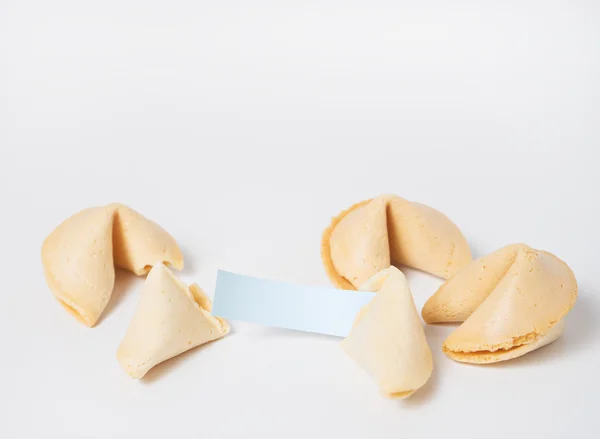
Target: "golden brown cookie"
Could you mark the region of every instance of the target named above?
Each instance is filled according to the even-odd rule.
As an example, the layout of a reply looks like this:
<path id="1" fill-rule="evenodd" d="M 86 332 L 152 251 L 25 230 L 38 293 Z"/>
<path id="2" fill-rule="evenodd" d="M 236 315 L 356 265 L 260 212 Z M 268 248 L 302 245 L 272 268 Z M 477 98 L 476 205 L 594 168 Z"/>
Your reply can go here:
<path id="1" fill-rule="evenodd" d="M 178 269 L 183 269 L 183 256 L 175 240 L 161 227 L 123 204 L 112 204 L 107 206 L 86 209 L 72 216 L 59 225 L 45 240 L 42 246 L 42 262 L 47 283 L 58 301 L 72 314 L 87 326 L 93 327 L 109 301 L 114 286 L 115 274 L 115 266 L 126 269 L 138 275 L 145 275 L 156 262 L 166 262 Z"/>
<path id="2" fill-rule="evenodd" d="M 440 212 L 430 207 L 391 195 L 386 195 L 358 203 L 338 215 L 323 233 L 321 247 L 321 254 L 327 275 L 336 287 L 346 289 L 355 289 L 376 273 L 392 265 L 404 265 L 424 271 L 446 279 L 471 262 L 471 253 L 466 240 L 456 225 Z"/>
<path id="3" fill-rule="evenodd" d="M 505 247 L 470 264 L 445 283 L 426 303 L 422 311 L 423 318 L 429 323 L 464 321 L 444 342 L 443 351 L 454 360 L 471 363 L 491 363 L 515 358 L 556 340 L 562 333 L 564 327 L 563 318 L 573 306 L 577 297 L 577 284 L 574 274 L 564 262 L 550 253 L 533 249 L 525 244 L 516 244 Z"/>

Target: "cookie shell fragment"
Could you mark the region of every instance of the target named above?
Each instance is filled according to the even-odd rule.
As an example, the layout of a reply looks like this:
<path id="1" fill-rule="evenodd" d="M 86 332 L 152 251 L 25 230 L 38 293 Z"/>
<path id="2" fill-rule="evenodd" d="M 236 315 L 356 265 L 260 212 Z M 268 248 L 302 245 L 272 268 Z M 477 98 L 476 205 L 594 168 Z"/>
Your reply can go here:
<path id="1" fill-rule="evenodd" d="M 230 331 L 230 326 L 225 320 L 211 315 L 211 301 L 196 284 L 188 286 L 175 277 L 166 266 L 159 263 L 152 268 L 142 289 L 135 313 L 117 352 L 117 359 L 121 366 L 132 378 L 140 379 L 153 367 L 190 349 L 222 337 Z"/>
<path id="2" fill-rule="evenodd" d="M 402 272 L 395 267 L 389 267 L 375 275 L 361 286 L 360 290 L 377 292 L 373 300 L 363 307 L 357 316 L 349 334 L 341 343 L 343 350 L 376 381 L 382 395 L 391 399 L 403 399 L 413 394 L 427 382 L 433 370 L 432 353 L 425 337 L 424 330 L 406 279 Z"/>

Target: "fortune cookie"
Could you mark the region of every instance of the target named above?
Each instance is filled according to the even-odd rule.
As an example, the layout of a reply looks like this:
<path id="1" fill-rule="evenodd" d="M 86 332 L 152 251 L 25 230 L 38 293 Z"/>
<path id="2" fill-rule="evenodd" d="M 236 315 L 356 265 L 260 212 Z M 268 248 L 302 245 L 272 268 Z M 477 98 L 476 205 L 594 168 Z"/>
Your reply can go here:
<path id="1" fill-rule="evenodd" d="M 335 286 L 339 288 L 352 290 L 357 288 L 373 275 L 392 265 L 405 265 L 447 279 L 471 262 L 471 253 L 466 240 L 456 225 L 440 212 L 425 205 L 405 200 L 397 196 L 385 195 L 356 204 L 333 219 L 329 227 L 324 231 L 321 246 L 321 254 L 327 275 Z"/>
<path id="2" fill-rule="evenodd" d="M 117 358 L 122 368 L 132 377 L 137 379 L 141 378 L 154 366 L 195 347 L 222 337 L 231 329 L 225 320 L 211 315 L 211 301 L 195 283 L 188 287 L 179 280 L 163 264 L 157 263 L 150 271 L 143 287 L 135 313 L 117 352 Z"/>
<path id="3" fill-rule="evenodd" d="M 360 290 L 377 292 L 376 296 L 359 312 L 348 336 L 342 341 L 341 346 L 348 355 L 374 378 L 378 385 L 381 393 L 387 398 L 400 399 L 410 396 L 427 382 L 432 372 L 433 366 L 432 354 L 426 339 L 421 321 L 406 279 L 401 271 L 392 266 L 379 272 L 361 286 Z"/>
<path id="4" fill-rule="evenodd" d="M 112 204 L 107 206 L 86 209 L 68 218 L 53 231 L 45 240 L 42 246 L 42 262 L 47 283 L 60 304 L 83 323 L 90 327 L 94 326 L 109 301 L 114 286 L 115 276 L 115 266 L 123 268 L 139 275 L 145 275 L 156 261 L 163 261 L 178 269 L 183 269 L 183 256 L 175 240 L 161 227 L 123 204 Z"/>
<path id="5" fill-rule="evenodd" d="M 515 358 L 554 341 L 562 334 L 564 327 L 563 319 L 576 302 L 578 288 L 574 274 L 566 264 L 551 253 L 533 249 L 523 243 L 508 246 L 473 262 L 441 286 L 437 292 L 427 301 L 422 311 L 423 318 L 427 323 L 465 321 L 444 341 L 443 350 L 447 356 L 457 361 L 481 364 L 497 362 Z"/>

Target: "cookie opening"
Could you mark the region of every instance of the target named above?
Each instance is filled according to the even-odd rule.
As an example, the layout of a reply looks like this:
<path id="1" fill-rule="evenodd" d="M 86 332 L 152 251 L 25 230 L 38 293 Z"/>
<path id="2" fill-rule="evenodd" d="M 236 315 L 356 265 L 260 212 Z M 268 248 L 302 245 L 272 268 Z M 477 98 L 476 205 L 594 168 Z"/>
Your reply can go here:
<path id="1" fill-rule="evenodd" d="M 449 357 L 458 361 L 477 362 L 491 362 L 500 361 L 510 355 L 510 353 L 523 348 L 534 341 L 532 339 L 531 341 L 507 348 L 502 348 L 494 351 L 488 350 L 483 350 L 470 352 L 466 352 L 450 350 L 444 347 L 442 349 Z"/>
<path id="2" fill-rule="evenodd" d="M 390 399 L 398 399 L 405 398 L 409 396 L 415 392 L 414 390 L 405 390 L 407 391 L 394 392 L 388 395 Z"/>
<path id="3" fill-rule="evenodd" d="M 146 275 L 150 272 L 153 267 L 153 265 L 147 264 L 138 272 L 134 272 L 134 274 L 141 275 Z M 163 261 L 158 262 L 154 265 L 161 264 L 162 264 L 166 267 L 169 268 L 173 267 L 170 261 L 163 260 Z"/>
<path id="4" fill-rule="evenodd" d="M 534 331 L 521 336 L 513 337 L 510 345 L 505 347 L 499 347 L 495 349 L 483 350 L 475 350 L 471 351 L 465 350 L 453 350 L 449 349 L 444 346 L 443 350 L 456 356 L 469 357 L 475 357 L 480 355 L 489 356 L 498 356 L 534 342 L 538 340 L 541 334 Z"/>
<path id="5" fill-rule="evenodd" d="M 93 324 L 91 323 L 86 315 L 80 312 L 64 301 L 60 299 L 57 299 L 59 302 L 63 307 L 65 309 L 79 321 L 89 327 L 93 326 Z"/>

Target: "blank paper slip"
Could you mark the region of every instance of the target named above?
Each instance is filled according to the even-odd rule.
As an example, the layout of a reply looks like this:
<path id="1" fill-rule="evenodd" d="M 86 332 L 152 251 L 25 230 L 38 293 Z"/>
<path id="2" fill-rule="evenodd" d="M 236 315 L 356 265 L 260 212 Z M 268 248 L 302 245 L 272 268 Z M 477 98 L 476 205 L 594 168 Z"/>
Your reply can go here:
<path id="1" fill-rule="evenodd" d="M 223 318 L 277 327 L 344 337 L 348 335 L 357 314 L 361 308 L 373 299 L 375 292 L 341 290 L 329 287 L 311 286 L 257 278 L 219 270 L 217 277 L 212 314 Z"/>

